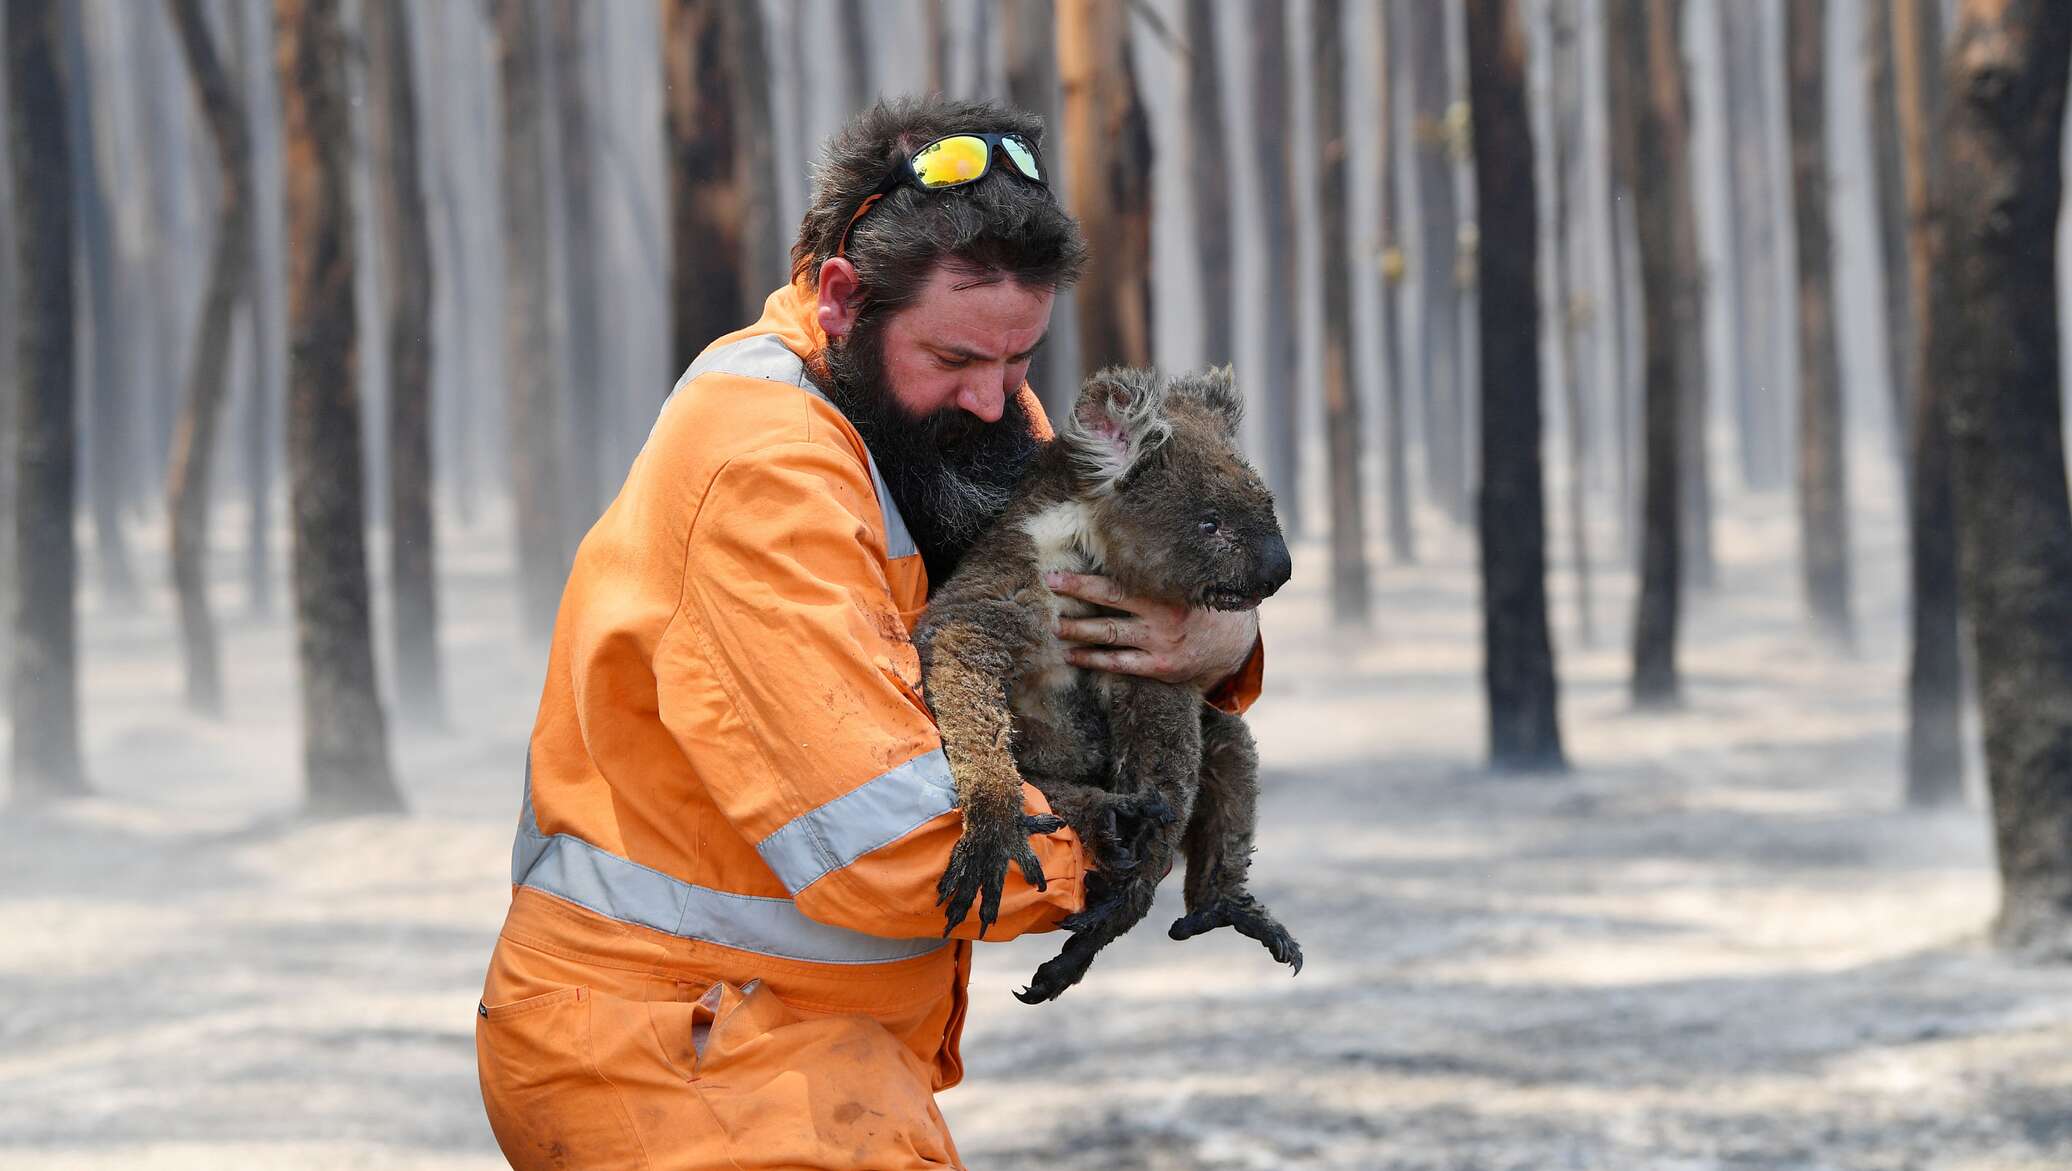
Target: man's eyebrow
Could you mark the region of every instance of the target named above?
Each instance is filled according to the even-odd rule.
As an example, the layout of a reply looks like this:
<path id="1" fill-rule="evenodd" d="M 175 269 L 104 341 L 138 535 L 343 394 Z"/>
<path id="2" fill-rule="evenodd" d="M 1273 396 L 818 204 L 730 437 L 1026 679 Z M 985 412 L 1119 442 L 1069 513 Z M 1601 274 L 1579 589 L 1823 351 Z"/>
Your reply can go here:
<path id="1" fill-rule="evenodd" d="M 987 362 L 995 360 L 992 355 L 954 345 L 931 344 L 930 348 L 942 356 L 964 361 Z M 1047 341 L 1048 336 L 1047 332 L 1026 350 L 1010 356 L 1009 361 L 1019 361 L 1033 356 Z"/>

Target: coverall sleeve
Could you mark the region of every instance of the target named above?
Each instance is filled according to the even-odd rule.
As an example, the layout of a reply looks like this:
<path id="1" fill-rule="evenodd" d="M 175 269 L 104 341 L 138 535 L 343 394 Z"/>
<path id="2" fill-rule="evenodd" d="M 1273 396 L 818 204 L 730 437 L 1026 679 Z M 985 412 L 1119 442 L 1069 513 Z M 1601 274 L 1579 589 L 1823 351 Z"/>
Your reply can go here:
<path id="1" fill-rule="evenodd" d="M 1204 697 L 1211 705 L 1229 714 L 1242 715 L 1251 707 L 1261 693 L 1263 686 L 1264 657 L 1263 636 L 1255 637 L 1255 643 L 1246 661 L 1237 671 L 1207 692 Z"/>
<path id="2" fill-rule="evenodd" d="M 705 494 L 688 538 L 683 597 L 655 653 L 660 714 L 722 812 L 757 849 L 807 917 L 886 938 L 938 936 L 944 928 L 936 887 L 962 830 L 947 762 L 921 691 L 920 666 L 885 576 L 882 521 L 868 472 L 850 455 L 824 443 L 783 443 L 735 458 L 722 468 Z M 1083 905 L 1084 851 L 1070 829 L 1031 839 L 1048 883 L 1039 891 L 1010 866 L 991 940 L 1047 929 Z M 1023 807 L 1034 814 L 1050 812 L 1041 792 L 1024 783 Z M 959 939 L 977 936 L 974 914 L 951 934 Z"/>

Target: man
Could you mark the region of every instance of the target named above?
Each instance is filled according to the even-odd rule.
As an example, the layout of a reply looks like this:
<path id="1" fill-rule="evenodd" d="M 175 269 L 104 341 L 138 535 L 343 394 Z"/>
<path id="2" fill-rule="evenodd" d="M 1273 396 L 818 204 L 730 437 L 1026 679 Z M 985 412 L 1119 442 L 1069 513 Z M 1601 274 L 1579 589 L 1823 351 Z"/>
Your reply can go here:
<path id="1" fill-rule="evenodd" d="M 476 1025 L 483 1098 L 500 1145 L 515 1167 L 898 1168 L 960 1165 L 932 1095 L 962 1076 L 958 1051 L 975 920 L 944 934 L 934 891 L 962 827 L 908 637 L 932 578 L 942 578 L 1004 502 L 1020 464 L 1048 429 L 1024 376 L 1048 326 L 1054 296 L 1083 266 L 1083 238 L 1045 183 L 1036 119 L 992 105 L 930 100 L 876 106 L 829 143 L 793 254 L 793 284 L 770 295 L 760 322 L 710 345 L 678 382 L 618 496 L 580 546 L 561 605 L 529 758 L 510 912 L 491 963 Z M 1069 624 L 1081 665 L 1199 684 L 1225 706 L 1250 702 L 1260 673 L 1254 615 L 1180 611 L 1120 595 L 1111 581 L 1082 577 L 1057 587 L 1104 603 L 1122 616 Z M 1087 859 L 1072 832 L 1063 830 L 1033 840 L 1048 883 L 1035 889 L 1010 870 L 992 939 L 1048 929 L 1082 905 Z M 1049 812 L 1040 791 L 1024 786 L 1026 810 Z"/>

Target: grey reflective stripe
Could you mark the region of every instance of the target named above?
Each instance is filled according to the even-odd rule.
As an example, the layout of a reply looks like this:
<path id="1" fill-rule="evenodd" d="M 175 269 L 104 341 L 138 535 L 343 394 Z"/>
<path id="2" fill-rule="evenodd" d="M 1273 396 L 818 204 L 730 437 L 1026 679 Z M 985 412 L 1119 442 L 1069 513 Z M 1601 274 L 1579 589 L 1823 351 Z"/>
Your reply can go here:
<path id="1" fill-rule="evenodd" d="M 790 899 L 740 895 L 691 884 L 613 854 L 569 834 L 541 835 L 533 810 L 529 766 L 523 808 L 513 853 L 513 883 L 567 900 L 615 920 L 744 951 L 802 961 L 838 964 L 884 963 L 927 954 L 947 945 L 941 939 L 888 939 L 822 923 L 806 917 Z"/>
<path id="2" fill-rule="evenodd" d="M 827 402 L 826 395 L 807 377 L 805 363 L 774 334 L 759 334 L 705 351 L 688 367 L 672 389 L 671 399 L 695 378 L 707 373 L 721 373 L 793 385 Z M 881 507 L 886 536 L 888 560 L 917 555 L 918 549 L 874 459 L 866 449 L 873 486 Z"/>
<path id="3" fill-rule="evenodd" d="M 758 844 L 758 853 L 794 895 L 832 870 L 839 869 L 956 807 L 956 794 L 944 752 L 938 747 L 792 820 Z"/>

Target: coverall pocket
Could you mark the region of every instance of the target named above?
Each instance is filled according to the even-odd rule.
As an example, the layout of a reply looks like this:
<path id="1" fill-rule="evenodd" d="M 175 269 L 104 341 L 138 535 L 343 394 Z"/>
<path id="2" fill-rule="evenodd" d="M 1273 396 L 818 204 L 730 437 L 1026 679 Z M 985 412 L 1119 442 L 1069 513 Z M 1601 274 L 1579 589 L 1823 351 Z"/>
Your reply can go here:
<path id="1" fill-rule="evenodd" d="M 479 1007 L 477 1023 L 478 1064 L 485 1107 L 500 1149 L 516 1171 L 577 1167 L 588 1169 L 646 1168 L 643 1151 L 612 1085 L 599 1073 L 592 1052 L 591 1023 L 592 997 L 588 987 L 566 987 L 512 1002 Z"/>
<path id="2" fill-rule="evenodd" d="M 743 1170 L 785 1168 L 869 1168 L 873 1171 L 902 1171 L 961 1166 L 932 1094 L 932 1071 L 875 1019 L 859 1015 L 806 1016 L 793 1011 L 758 981 L 741 990 L 722 985 L 708 1001 L 715 1011 L 708 1031 L 698 1040 L 694 1086 L 731 1138 L 730 1158 Z"/>

